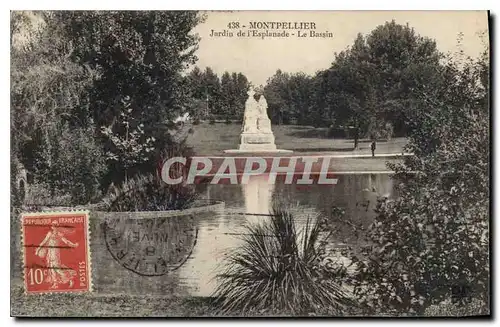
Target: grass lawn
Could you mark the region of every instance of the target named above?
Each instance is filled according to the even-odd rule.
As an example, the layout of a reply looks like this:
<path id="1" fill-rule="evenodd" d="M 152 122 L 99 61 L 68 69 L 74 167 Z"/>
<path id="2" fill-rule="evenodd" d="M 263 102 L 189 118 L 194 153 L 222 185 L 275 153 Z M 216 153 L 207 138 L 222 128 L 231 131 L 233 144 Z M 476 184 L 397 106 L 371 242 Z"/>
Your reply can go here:
<path id="1" fill-rule="evenodd" d="M 134 317 L 217 317 L 217 309 L 211 298 L 164 296 L 166 297 L 118 295 L 106 296 L 91 294 L 55 294 L 25 295 L 22 287 L 14 286 L 11 290 L 11 315 L 19 317 L 115 317 L 119 318 Z M 471 304 L 459 305 L 452 305 L 446 301 L 441 304 L 430 307 L 423 316 L 451 317 L 485 315 L 489 315 L 489 308 L 474 300 Z M 267 317 L 278 316 L 290 316 L 283 313 L 256 312 L 244 314 L 236 313 L 222 317 L 255 316 Z M 334 313 L 314 314 L 321 316 L 339 316 Z M 347 316 L 365 315 L 351 313 Z"/>
<path id="2" fill-rule="evenodd" d="M 106 295 L 67 293 L 60 293 L 29 295 L 25 295 L 22 287 L 14 286 L 11 290 L 11 315 L 18 317 L 115 317 L 119 318 L 134 317 L 245 317 L 260 316 L 264 317 L 275 316 L 290 316 L 284 313 L 262 312 L 248 312 L 244 314 L 240 312 L 236 312 L 229 314 L 219 314 L 212 298 L 206 297 L 155 296 L 118 294 L 114 295 Z"/>
<path id="3" fill-rule="evenodd" d="M 178 317 L 211 316 L 215 315 L 215 309 L 210 298 L 167 296 L 163 297 L 143 296 L 133 296 L 124 294 L 107 296 L 92 294 L 78 294 L 74 293 L 25 295 L 22 287 L 12 287 L 11 292 L 11 315 L 22 317 L 124 317 Z"/>
<path id="4" fill-rule="evenodd" d="M 327 128 L 315 128 L 306 126 L 286 125 L 277 126 L 271 126 L 275 137 L 275 143 L 279 149 L 285 149 L 294 151 L 293 155 L 301 155 L 324 154 L 335 155 L 340 154 L 344 155 L 349 154 L 371 154 L 370 145 L 370 140 L 366 139 L 360 140 L 359 148 L 357 151 L 353 151 L 354 140 L 350 139 L 336 139 L 327 137 Z M 188 144 L 193 147 L 197 155 L 224 155 L 224 150 L 231 149 L 237 149 L 240 141 L 241 125 L 234 123 L 229 124 L 221 123 L 210 124 L 205 122 L 198 125 L 193 126 L 194 132 L 188 136 Z M 378 141 L 377 146 L 376 153 L 401 153 L 404 145 L 408 142 L 405 138 L 395 138 L 388 141 Z"/>

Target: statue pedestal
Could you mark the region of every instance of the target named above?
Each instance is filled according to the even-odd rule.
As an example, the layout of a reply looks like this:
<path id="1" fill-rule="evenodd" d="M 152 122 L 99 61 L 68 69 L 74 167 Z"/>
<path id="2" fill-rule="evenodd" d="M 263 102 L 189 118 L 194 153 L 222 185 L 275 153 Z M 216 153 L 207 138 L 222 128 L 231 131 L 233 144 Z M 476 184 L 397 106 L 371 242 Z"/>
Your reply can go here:
<path id="1" fill-rule="evenodd" d="M 251 133 L 245 132 L 241 134 L 241 139 L 240 144 L 238 149 L 230 150 L 225 150 L 224 153 L 257 153 L 261 152 L 284 153 L 289 153 L 293 152 L 289 150 L 277 149 L 275 143 L 275 139 L 273 133 Z"/>
<path id="2" fill-rule="evenodd" d="M 255 153 L 262 152 L 285 153 L 290 153 L 293 151 L 287 150 L 277 149 L 274 136 L 272 133 L 265 133 L 267 134 L 259 133 L 245 133 L 241 134 L 239 149 L 226 150 L 223 152 L 228 153 Z"/>
<path id="3" fill-rule="evenodd" d="M 251 151 L 268 150 L 276 150 L 276 145 L 274 144 L 275 140 L 273 133 L 268 134 L 256 133 L 241 133 L 241 139 L 239 147 L 239 150 Z"/>

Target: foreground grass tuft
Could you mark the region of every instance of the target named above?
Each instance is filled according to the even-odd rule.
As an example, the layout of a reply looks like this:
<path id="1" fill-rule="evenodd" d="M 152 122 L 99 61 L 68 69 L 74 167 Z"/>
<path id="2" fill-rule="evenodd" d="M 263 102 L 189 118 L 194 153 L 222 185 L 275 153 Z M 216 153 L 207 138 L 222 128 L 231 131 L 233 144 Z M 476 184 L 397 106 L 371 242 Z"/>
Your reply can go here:
<path id="1" fill-rule="evenodd" d="M 270 311 L 298 315 L 302 315 L 322 311 L 327 307 L 332 314 L 344 312 L 346 307 L 351 307 L 355 304 L 337 282 L 325 277 L 321 272 L 319 251 L 320 237 L 320 223 L 308 221 L 304 229 L 300 233 L 296 229 L 293 215 L 285 208 L 275 204 L 270 220 L 264 223 L 247 226 L 247 230 L 242 236 L 243 244 L 228 256 L 225 271 L 218 276 L 219 283 L 214 293 L 216 304 L 221 313 Z"/>

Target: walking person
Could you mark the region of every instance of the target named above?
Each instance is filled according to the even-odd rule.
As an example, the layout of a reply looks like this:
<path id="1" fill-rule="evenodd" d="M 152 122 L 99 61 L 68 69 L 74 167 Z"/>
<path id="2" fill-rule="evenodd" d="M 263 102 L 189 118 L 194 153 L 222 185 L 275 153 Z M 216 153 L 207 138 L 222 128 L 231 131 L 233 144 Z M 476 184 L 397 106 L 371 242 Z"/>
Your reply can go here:
<path id="1" fill-rule="evenodd" d="M 371 143 L 371 147 L 372 157 L 376 156 L 374 154 L 376 147 L 376 141 L 374 140 L 373 139 Z"/>

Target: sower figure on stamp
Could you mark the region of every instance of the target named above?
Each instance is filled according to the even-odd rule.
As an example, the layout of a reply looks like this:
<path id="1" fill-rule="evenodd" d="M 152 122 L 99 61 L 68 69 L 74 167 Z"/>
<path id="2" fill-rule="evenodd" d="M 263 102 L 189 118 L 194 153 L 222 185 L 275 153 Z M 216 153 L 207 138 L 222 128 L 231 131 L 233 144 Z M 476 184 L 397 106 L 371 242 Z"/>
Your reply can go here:
<path id="1" fill-rule="evenodd" d="M 74 243 L 65 238 L 66 228 L 60 228 L 58 225 L 58 221 L 53 221 L 52 224 L 51 229 L 47 234 L 34 253 L 41 258 L 45 258 L 47 267 L 49 272 L 46 281 L 53 284 L 49 287 L 53 289 L 58 288 L 58 284 L 64 284 L 69 282 L 69 287 L 73 287 L 73 278 L 77 273 L 73 270 L 68 268 L 61 263 L 60 252 L 60 247 L 64 244 L 68 246 L 76 248 L 79 243 Z"/>

